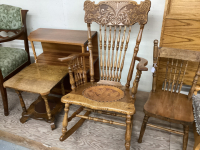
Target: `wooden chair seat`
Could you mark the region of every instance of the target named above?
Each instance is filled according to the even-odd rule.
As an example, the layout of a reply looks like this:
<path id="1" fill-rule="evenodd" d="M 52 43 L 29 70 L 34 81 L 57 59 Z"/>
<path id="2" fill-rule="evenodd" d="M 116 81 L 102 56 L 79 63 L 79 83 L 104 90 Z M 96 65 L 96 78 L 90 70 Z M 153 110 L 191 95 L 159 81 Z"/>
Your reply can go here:
<path id="1" fill-rule="evenodd" d="M 145 114 L 149 114 L 149 116 L 152 116 L 160 119 L 165 118 L 164 120 L 169 119 L 168 121 L 172 120 L 173 122 L 180 121 L 184 122 L 185 123 L 193 123 L 194 119 L 192 105 L 192 101 L 190 100 L 188 100 L 188 96 L 183 94 L 171 93 L 170 91 L 166 91 L 158 90 L 154 93 L 155 92 L 151 92 L 151 93 L 148 100 L 144 106 L 144 108 Z"/>
<path id="2" fill-rule="evenodd" d="M 87 98 L 82 94 L 84 90 L 92 86 L 98 85 L 95 83 L 92 85 L 91 83 L 87 83 L 84 85 L 79 86 L 76 90 L 62 97 L 61 101 L 64 103 L 79 105 L 92 109 L 99 110 L 103 110 L 119 112 L 120 113 L 133 115 L 135 112 L 134 100 L 132 98 L 131 100 L 131 95 L 130 90 L 125 90 L 125 87 L 123 86 L 118 89 L 121 89 L 124 93 L 124 97 L 117 101 L 105 102 L 100 102 Z"/>

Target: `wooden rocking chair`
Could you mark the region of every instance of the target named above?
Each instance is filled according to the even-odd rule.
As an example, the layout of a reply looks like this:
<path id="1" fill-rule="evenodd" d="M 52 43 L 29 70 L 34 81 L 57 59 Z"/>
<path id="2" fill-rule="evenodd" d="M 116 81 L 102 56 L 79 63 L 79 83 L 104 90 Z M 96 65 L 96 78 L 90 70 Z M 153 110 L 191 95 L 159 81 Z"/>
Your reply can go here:
<path id="1" fill-rule="evenodd" d="M 98 4 L 94 4 L 94 2 L 89 1 L 85 1 L 84 5 L 85 15 L 85 22 L 87 23 L 88 31 L 88 41 L 89 53 L 74 54 L 68 57 L 59 59 L 60 61 L 67 62 L 72 92 L 62 97 L 61 101 L 65 104 L 65 114 L 63 124 L 62 135 L 59 139 L 62 141 L 69 137 L 73 132 L 77 130 L 86 119 L 107 123 L 124 126 L 126 127 L 125 146 L 127 150 L 130 149 L 133 116 L 135 112 L 135 108 L 134 103 L 139 81 L 142 71 L 146 71 L 148 70 L 145 66 L 147 65 L 148 61 L 142 58 L 137 57 L 144 27 L 147 22 L 148 14 L 151 4 L 150 0 L 146 0 L 139 5 L 133 1 L 121 1 L 103 1 Z M 120 82 L 122 72 L 125 60 L 126 52 L 128 47 L 132 25 L 138 22 L 140 25 L 140 30 L 136 42 L 127 80 L 126 86 L 122 86 Z M 94 77 L 93 56 L 92 51 L 91 30 L 90 26 L 93 21 L 99 24 L 100 63 L 100 70 L 101 80 L 97 83 L 94 82 Z M 90 112 L 93 112 L 127 118 L 126 119 L 126 123 L 121 123 L 98 118 L 89 117 Z M 85 57 L 89 57 L 90 71 L 90 82 L 87 83 L 87 80 L 85 66 Z M 137 71 L 132 89 L 129 88 L 135 64 L 135 60 L 138 60 Z M 81 107 L 68 118 L 68 113 L 70 104 L 80 105 Z M 80 121 L 69 130 L 67 130 L 68 121 L 69 122 L 75 117 L 81 117 Z M 86 110 L 85 115 L 78 115 L 82 110 Z M 118 113 L 111 113 L 116 112 Z"/>

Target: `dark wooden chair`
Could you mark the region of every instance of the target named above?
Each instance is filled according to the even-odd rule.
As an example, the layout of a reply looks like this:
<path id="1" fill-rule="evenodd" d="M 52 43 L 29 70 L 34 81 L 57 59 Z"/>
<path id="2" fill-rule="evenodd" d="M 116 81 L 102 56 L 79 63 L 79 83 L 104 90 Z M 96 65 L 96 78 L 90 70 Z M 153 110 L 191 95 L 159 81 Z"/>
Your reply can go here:
<path id="1" fill-rule="evenodd" d="M 139 138 L 138 142 L 141 143 L 145 131 L 146 125 L 174 133 L 183 135 L 183 150 L 186 150 L 187 146 L 188 138 L 189 125 L 193 124 L 194 119 L 193 114 L 192 100 L 191 99 L 194 92 L 197 81 L 200 74 L 200 51 L 195 51 L 178 49 L 161 47 L 162 48 L 158 48 L 158 42 L 156 39 L 154 42 L 154 53 L 153 58 L 155 70 L 153 74 L 153 81 L 152 90 L 149 97 L 148 101 L 144 104 L 144 111 L 145 115 L 141 129 Z M 198 62 L 199 64 L 193 79 L 192 86 L 188 95 L 185 95 L 180 93 L 182 86 L 184 83 L 184 78 L 187 68 L 188 64 L 193 62 Z M 159 119 L 178 124 L 182 124 L 185 132 L 181 132 L 161 127 L 147 123 L 150 117 L 158 118 Z M 160 64 L 159 61 L 162 58 L 166 58 L 166 64 Z M 166 71 L 163 75 L 163 66 L 166 65 Z M 162 80 L 163 82 L 159 82 Z M 163 85 L 158 84 L 160 83 Z"/>
<path id="2" fill-rule="evenodd" d="M 146 66 L 148 62 L 144 58 L 137 57 L 144 27 L 147 22 L 148 13 L 150 9 L 151 4 L 150 0 L 146 0 L 139 5 L 133 1 L 103 1 L 98 4 L 94 4 L 94 2 L 89 1 L 85 1 L 84 5 L 85 15 L 85 22 L 87 23 L 88 31 L 88 41 L 89 53 L 75 54 L 65 58 L 61 58 L 60 61 L 67 62 L 72 92 L 62 97 L 62 102 L 65 103 L 65 114 L 63 122 L 62 136 L 60 138 L 61 142 L 68 137 L 81 126 L 85 119 L 106 123 L 124 126 L 126 127 L 125 144 L 126 149 L 129 150 L 131 138 L 133 116 L 135 112 L 135 108 L 134 103 L 139 81 L 142 71 L 147 71 Z M 100 28 L 99 33 L 100 55 L 100 74 L 101 80 L 95 84 L 94 77 L 93 56 L 92 52 L 93 46 L 91 38 L 91 25 L 92 21 L 98 23 Z M 130 65 L 129 74 L 128 74 L 126 86 L 123 86 L 120 82 L 126 54 L 130 38 L 131 28 L 136 23 L 140 23 L 140 28 L 133 54 L 132 61 L 125 65 Z M 88 115 L 92 112 L 116 116 L 126 118 L 126 123 L 122 123 L 98 118 L 91 117 Z M 85 66 L 85 57 L 89 57 L 90 69 L 90 82 L 87 83 L 87 80 Z M 137 66 L 137 72 L 132 89 L 129 88 L 136 60 L 140 62 Z M 68 118 L 68 112 L 70 104 L 80 105 L 81 107 Z M 69 122 L 75 117 L 81 117 L 80 121 L 69 130 L 67 130 L 68 121 Z M 82 110 L 86 110 L 85 115 L 78 115 Z"/>
<path id="3" fill-rule="evenodd" d="M 5 37 L 0 35 L 0 44 L 6 42 L 11 41 L 16 39 L 20 40 L 24 40 L 25 50 L 25 51 L 21 49 L 8 47 L 0 47 L 0 88 L 3 101 L 4 109 L 4 115 L 6 116 L 9 114 L 8 107 L 7 93 L 5 88 L 3 87 L 3 83 L 14 75 L 25 67 L 30 64 L 29 48 L 28 43 L 27 35 L 26 20 L 26 15 L 28 11 L 29 10 L 21 10 L 21 8 L 16 7 L 2 4 L 4 5 L 0 5 L 0 12 L 1 14 L 5 13 L 4 14 L 2 18 L 0 16 L 0 32 L 5 31 L 3 32 L 9 33 L 7 32 L 12 32 L 16 35 L 10 36 L 12 37 L 7 36 Z"/>

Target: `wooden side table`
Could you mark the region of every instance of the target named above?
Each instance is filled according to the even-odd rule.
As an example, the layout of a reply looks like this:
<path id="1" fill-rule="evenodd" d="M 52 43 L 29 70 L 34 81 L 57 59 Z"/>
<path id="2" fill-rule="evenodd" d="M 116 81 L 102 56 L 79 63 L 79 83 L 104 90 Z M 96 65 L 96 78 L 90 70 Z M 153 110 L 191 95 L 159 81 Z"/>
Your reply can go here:
<path id="1" fill-rule="evenodd" d="M 77 30 L 56 29 L 40 28 L 30 33 L 30 34 L 27 39 L 31 42 L 31 44 L 33 50 L 34 56 L 36 63 L 46 64 L 50 65 L 67 66 L 67 64 L 62 62 L 58 61 L 58 58 L 66 57 L 71 54 L 82 53 L 80 52 L 84 53 L 87 52 L 88 40 L 88 35 L 87 31 Z M 93 55 L 95 72 L 95 76 L 94 77 L 96 81 L 99 81 L 99 71 L 98 50 L 98 39 L 97 32 L 92 30 Z M 37 56 L 35 51 L 34 42 L 41 42 L 43 50 L 43 53 L 38 56 Z M 86 70 L 89 70 L 89 64 L 87 58 L 85 58 L 86 66 Z M 65 84 L 70 86 L 70 84 L 65 82 Z M 69 87 L 65 86 L 65 89 L 69 89 L 67 88 Z M 89 71 L 87 73 L 89 76 Z"/>
<path id="2" fill-rule="evenodd" d="M 5 82 L 4 83 L 4 87 L 7 88 L 11 88 L 15 89 L 20 99 L 20 101 L 23 111 L 21 119 L 20 118 L 21 123 L 24 123 L 30 118 L 47 120 L 46 121 L 52 124 L 51 125 L 52 130 L 56 128 L 55 127 L 54 121 L 56 113 L 58 113 L 63 107 L 62 102 L 61 104 L 60 98 L 50 97 L 48 95 L 51 91 L 55 85 L 62 81 L 62 79 L 67 75 L 68 71 L 67 67 L 63 66 L 57 67 L 58 66 L 40 64 L 38 63 L 34 63 L 27 67 L 23 70 Z M 39 98 L 33 103 L 31 105 L 27 110 L 21 94 L 22 90 L 23 91 L 40 94 Z M 62 91 L 63 95 L 65 95 L 64 86 L 62 86 Z M 45 104 L 45 105 L 46 110 L 40 107 Z M 39 107 L 34 107 L 37 105 Z"/>
<path id="3" fill-rule="evenodd" d="M 30 33 L 28 38 L 31 43 L 35 60 L 36 63 L 32 64 L 10 79 L 4 83 L 4 87 L 11 88 L 15 89 L 20 99 L 21 104 L 23 111 L 22 116 L 20 120 L 22 124 L 28 120 L 26 119 L 32 118 L 41 120 L 45 120 L 51 124 L 51 128 L 55 129 L 54 119 L 56 114 L 63 108 L 60 98 L 53 97 L 48 95 L 58 85 L 61 83 L 61 91 L 58 87 L 58 92 L 62 91 L 62 95 L 66 94 L 63 82 L 65 77 L 67 83 L 69 82 L 68 75 L 67 64 L 62 62 L 58 61 L 58 58 L 62 58 L 74 53 L 83 53 L 87 52 L 86 48 L 88 42 L 87 31 L 68 30 L 60 29 L 50 29 L 40 28 Z M 92 32 L 93 50 L 93 57 L 95 64 L 96 74 L 95 79 L 99 81 L 99 74 L 98 53 L 98 49 L 97 32 Z M 27 111 L 21 94 L 22 91 L 25 91 L 40 94 L 39 98 L 31 104 Z M 34 45 L 33 41 L 42 43 L 43 53 L 38 56 L 36 54 Z M 86 63 L 86 70 L 89 70 L 89 64 Z M 83 61 L 89 62 L 86 57 Z M 70 83 L 68 87 L 70 90 L 71 88 Z"/>

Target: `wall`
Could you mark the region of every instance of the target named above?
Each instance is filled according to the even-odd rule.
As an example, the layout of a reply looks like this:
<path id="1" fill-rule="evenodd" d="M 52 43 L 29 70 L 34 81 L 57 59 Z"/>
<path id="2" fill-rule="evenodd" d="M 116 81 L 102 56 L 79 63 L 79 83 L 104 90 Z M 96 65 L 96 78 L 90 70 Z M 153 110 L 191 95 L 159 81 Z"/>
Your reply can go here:
<path id="1" fill-rule="evenodd" d="M 32 31 L 38 28 L 51 28 L 66 29 L 83 30 L 87 30 L 87 26 L 84 22 L 84 15 L 83 6 L 84 0 L 76 0 L 70 1 L 72 0 L 1 0 L 1 3 L 20 7 L 29 10 L 27 18 L 28 34 Z M 140 49 L 138 55 L 140 57 L 146 58 L 149 62 L 148 65 L 149 71 L 143 73 L 139 85 L 139 90 L 146 91 L 151 91 L 152 77 L 151 68 L 153 60 L 153 39 L 160 39 L 161 29 L 164 10 L 165 0 L 152 0 L 152 5 L 149 14 L 148 22 L 144 29 L 142 41 L 140 45 Z M 139 26 L 137 23 L 132 30 L 138 32 L 132 32 L 129 48 L 128 49 L 121 81 L 124 85 L 126 82 L 127 75 L 128 73 L 129 65 L 126 65 L 127 63 L 130 64 L 132 58 L 133 50 L 135 43 L 136 37 L 139 30 Z M 8 46 L 22 48 L 24 43 L 17 41 L 7 43 L 2 46 Z M 37 55 L 42 52 L 41 43 L 35 43 L 36 51 Z M 94 22 L 91 29 L 98 31 L 98 25 Z M 33 56 L 32 50 L 30 46 L 31 55 Z M 96 4 L 101 0 L 95 0 Z M 133 80 L 135 76 L 135 70 L 133 75 Z M 135 0 L 139 3 L 140 3 L 140 0 Z M 131 87 L 133 82 L 131 81 Z"/>

